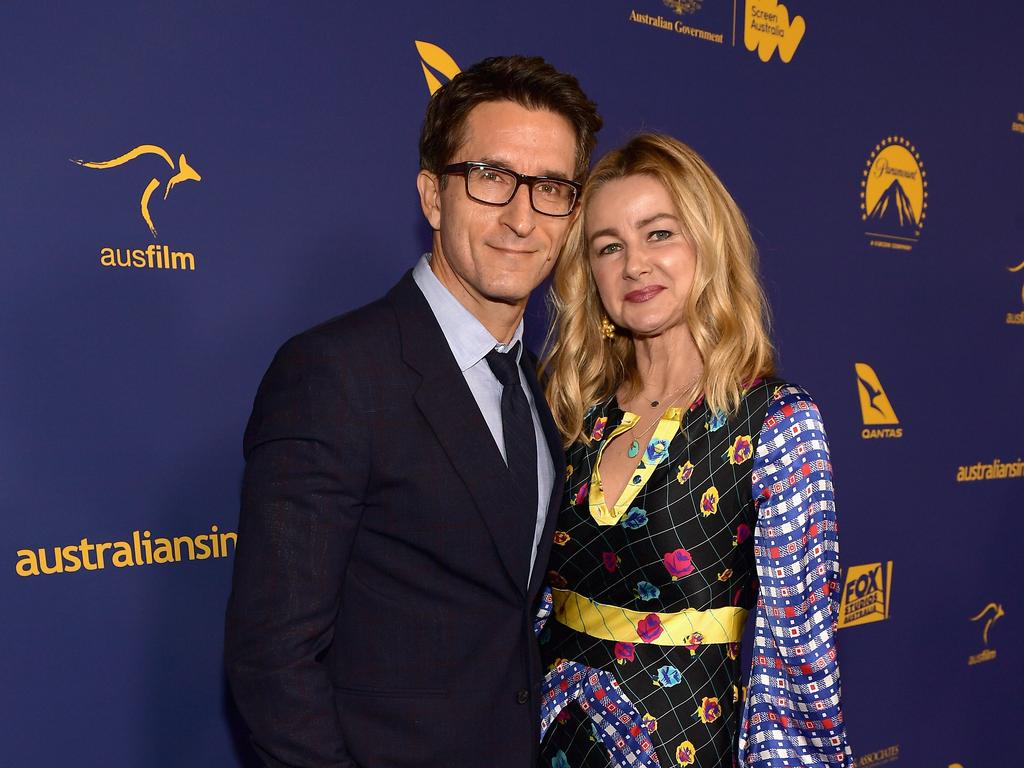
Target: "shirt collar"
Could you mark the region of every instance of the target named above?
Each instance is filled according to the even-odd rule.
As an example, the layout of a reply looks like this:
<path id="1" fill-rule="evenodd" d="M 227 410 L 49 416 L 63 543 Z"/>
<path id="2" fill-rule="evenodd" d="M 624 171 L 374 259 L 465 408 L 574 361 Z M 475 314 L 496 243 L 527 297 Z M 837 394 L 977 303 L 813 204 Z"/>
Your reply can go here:
<path id="1" fill-rule="evenodd" d="M 464 372 L 478 363 L 493 349 L 505 352 L 518 342 L 522 341 L 524 324 L 521 319 L 508 345 L 501 344 L 493 336 L 468 309 L 461 304 L 438 279 L 431 269 L 429 260 L 432 254 L 423 254 L 414 267 L 412 277 L 426 299 L 446 339 L 460 370 Z M 521 342 L 517 350 L 517 362 L 521 361 L 522 347 Z"/>

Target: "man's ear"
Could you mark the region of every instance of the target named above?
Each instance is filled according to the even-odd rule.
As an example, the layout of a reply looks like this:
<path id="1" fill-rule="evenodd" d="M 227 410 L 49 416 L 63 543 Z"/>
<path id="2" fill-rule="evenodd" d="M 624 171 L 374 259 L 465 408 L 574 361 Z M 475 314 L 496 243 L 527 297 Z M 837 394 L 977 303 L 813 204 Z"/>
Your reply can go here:
<path id="1" fill-rule="evenodd" d="M 440 231 L 441 209 L 441 198 L 440 179 L 430 171 L 420 170 L 417 176 L 416 184 L 420 199 L 422 212 L 432 229 L 436 231 Z"/>

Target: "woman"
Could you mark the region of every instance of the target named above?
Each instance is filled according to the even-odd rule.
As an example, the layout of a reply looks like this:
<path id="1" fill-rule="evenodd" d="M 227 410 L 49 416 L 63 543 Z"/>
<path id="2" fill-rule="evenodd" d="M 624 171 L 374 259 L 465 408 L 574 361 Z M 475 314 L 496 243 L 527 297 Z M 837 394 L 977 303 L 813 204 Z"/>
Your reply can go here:
<path id="1" fill-rule="evenodd" d="M 590 766 L 850 766 L 835 650 L 838 551 L 828 449 L 817 408 L 805 390 L 773 378 L 773 351 L 765 331 L 766 305 L 756 274 L 754 247 L 744 218 L 718 178 L 693 150 L 668 136 L 644 134 L 603 158 L 593 170 L 553 280 L 554 338 L 544 362 L 548 399 L 567 446 L 567 494 L 556 528 L 549 576 L 555 608 L 540 638 L 548 669 L 542 701 L 542 765 L 563 768 Z M 749 688 L 741 692 L 739 648 L 747 612 L 756 605 L 756 630 Z"/>

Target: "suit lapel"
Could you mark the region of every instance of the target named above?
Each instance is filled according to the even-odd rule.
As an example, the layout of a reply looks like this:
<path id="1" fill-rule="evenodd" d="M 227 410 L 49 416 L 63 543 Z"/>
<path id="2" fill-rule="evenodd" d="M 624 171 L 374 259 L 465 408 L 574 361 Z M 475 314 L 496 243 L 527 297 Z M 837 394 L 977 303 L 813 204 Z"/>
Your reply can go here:
<path id="1" fill-rule="evenodd" d="M 388 295 L 399 321 L 403 360 L 423 378 L 414 398 L 453 466 L 469 491 L 494 541 L 505 570 L 521 594 L 526 593 L 526 573 L 529 567 L 529 546 L 523 546 L 522 528 L 528 525 L 531 543 L 535 520 L 524 516 L 518 494 L 490 431 L 425 298 L 408 272 Z"/>
<path id="2" fill-rule="evenodd" d="M 538 546 L 536 558 L 530 580 L 529 598 L 531 603 L 535 600 L 545 575 L 550 554 L 553 536 L 564 490 L 565 476 L 565 457 L 560 434 L 549 410 L 542 390 L 534 372 L 532 356 L 523 354 L 522 360 L 525 377 L 529 384 L 541 423 L 554 468 L 553 488 L 548 503 L 545 524 Z"/>

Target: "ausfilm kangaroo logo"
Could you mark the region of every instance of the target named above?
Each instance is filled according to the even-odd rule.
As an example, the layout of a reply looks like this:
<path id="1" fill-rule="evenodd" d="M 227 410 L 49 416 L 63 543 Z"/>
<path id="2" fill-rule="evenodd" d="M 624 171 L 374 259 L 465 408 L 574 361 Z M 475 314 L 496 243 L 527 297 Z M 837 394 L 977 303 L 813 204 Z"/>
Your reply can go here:
<path id="1" fill-rule="evenodd" d="M 176 163 L 164 148 L 151 144 L 142 144 L 110 160 L 94 161 L 72 158 L 71 162 L 85 168 L 100 170 L 109 170 L 129 163 L 145 155 L 153 155 L 163 160 L 172 172 L 164 181 L 154 175 L 143 189 L 139 201 L 139 211 L 154 240 L 159 235 L 150 208 L 152 195 L 163 186 L 162 199 L 166 201 L 172 189 L 183 182 L 200 182 L 202 178 L 198 171 L 189 164 L 184 153 L 180 153 Z M 144 248 L 106 246 L 100 249 L 100 264 L 105 267 L 129 267 L 195 271 L 195 257 L 192 252 L 172 250 L 168 245 L 150 243 Z"/>
<path id="2" fill-rule="evenodd" d="M 1020 293 L 1022 305 L 1018 311 L 1014 312 L 1006 312 L 1006 324 L 1020 325 L 1024 326 L 1024 284 L 1022 284 Z M 1016 273 L 1024 278 L 1024 260 L 1018 264 L 1007 268 L 1010 273 Z"/>
<path id="3" fill-rule="evenodd" d="M 460 73 L 460 69 L 452 57 L 443 49 L 432 43 L 420 41 L 414 41 L 420 57 L 423 73 L 431 96 L 442 87 L 441 77 L 447 82 Z"/>
<path id="4" fill-rule="evenodd" d="M 860 201 L 861 215 L 866 227 L 865 232 L 872 247 L 910 251 L 918 241 L 924 226 L 927 210 L 928 184 L 923 163 L 917 149 L 907 139 L 897 136 L 889 136 L 875 146 L 866 162 L 861 181 Z"/>

